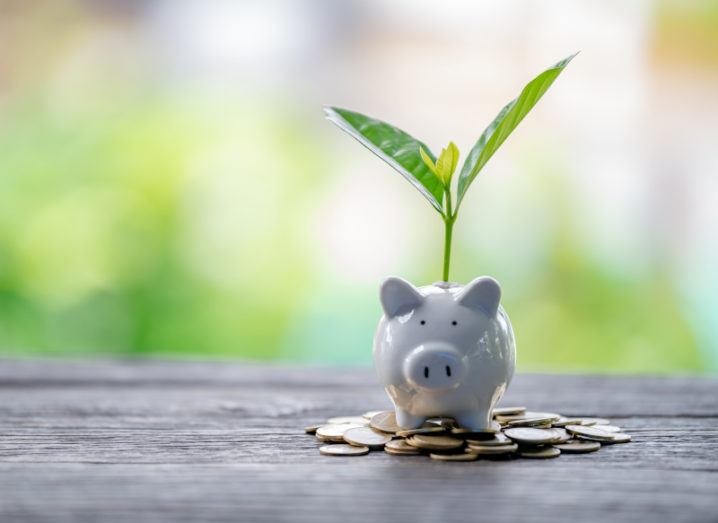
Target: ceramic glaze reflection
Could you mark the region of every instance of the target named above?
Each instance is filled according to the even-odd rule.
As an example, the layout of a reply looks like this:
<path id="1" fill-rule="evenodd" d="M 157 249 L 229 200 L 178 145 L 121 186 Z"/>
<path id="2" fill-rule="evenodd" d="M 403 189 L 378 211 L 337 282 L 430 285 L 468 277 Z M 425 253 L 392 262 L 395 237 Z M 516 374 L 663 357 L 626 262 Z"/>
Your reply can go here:
<path id="1" fill-rule="evenodd" d="M 515 363 L 515 341 L 509 318 L 499 303 L 501 294 L 499 283 L 489 277 L 480 277 L 465 286 L 442 282 L 419 288 L 400 278 L 390 277 L 382 284 L 380 294 L 384 314 L 379 323 L 374 340 L 374 364 L 379 377 L 394 404 L 398 423 L 405 428 L 418 428 L 428 417 L 445 416 L 455 418 L 461 426 L 476 430 L 488 428 L 491 421 L 491 410 L 504 393 L 513 375 Z"/>

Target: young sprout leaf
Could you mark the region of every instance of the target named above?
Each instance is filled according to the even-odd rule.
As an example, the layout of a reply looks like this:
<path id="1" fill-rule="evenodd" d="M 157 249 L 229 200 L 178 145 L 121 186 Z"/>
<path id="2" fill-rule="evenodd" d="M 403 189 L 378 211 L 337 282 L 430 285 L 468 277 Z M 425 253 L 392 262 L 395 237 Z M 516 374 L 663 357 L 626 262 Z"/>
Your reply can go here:
<path id="1" fill-rule="evenodd" d="M 459 151 L 456 145 L 451 141 L 447 147 L 443 149 L 437 161 L 435 163 L 424 150 L 423 147 L 420 147 L 420 154 L 422 159 L 426 165 L 431 171 L 442 183 L 445 188 L 449 188 L 452 176 L 458 163 Z"/>
<path id="2" fill-rule="evenodd" d="M 577 53 L 575 53 L 554 65 L 537 76 L 526 85 L 519 96 L 504 107 L 482 134 L 468 155 L 462 167 L 459 177 L 458 189 L 457 208 L 470 185 L 487 162 L 511 133 L 534 106 Z"/>
<path id="3" fill-rule="evenodd" d="M 447 189 L 450 185 L 451 179 L 458 163 L 459 155 L 459 151 L 456 145 L 451 141 L 445 149 L 443 149 L 436 163 L 436 175 Z"/>
<path id="4" fill-rule="evenodd" d="M 327 118 L 341 129 L 357 140 L 368 149 L 391 166 L 419 190 L 437 211 L 443 215 L 443 196 L 444 188 L 442 183 L 427 165 L 421 156 L 420 149 L 424 148 L 426 156 L 434 163 L 434 157 L 425 144 L 399 129 L 382 121 L 354 112 L 334 107 L 325 107 L 325 113 Z"/>

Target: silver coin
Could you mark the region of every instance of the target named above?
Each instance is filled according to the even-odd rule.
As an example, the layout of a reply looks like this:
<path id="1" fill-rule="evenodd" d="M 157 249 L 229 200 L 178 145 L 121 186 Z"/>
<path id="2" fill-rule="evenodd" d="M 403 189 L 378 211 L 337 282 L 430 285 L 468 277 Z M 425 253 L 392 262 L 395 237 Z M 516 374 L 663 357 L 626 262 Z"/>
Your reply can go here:
<path id="1" fill-rule="evenodd" d="M 523 415 L 526 411 L 526 407 L 497 407 L 492 410 L 493 416 Z"/>
<path id="2" fill-rule="evenodd" d="M 397 440 L 392 440 L 386 443 L 384 447 L 385 452 L 392 454 L 407 455 L 418 455 L 422 452 L 417 448 L 410 445 L 403 439 L 395 439 Z"/>
<path id="3" fill-rule="evenodd" d="M 373 416 L 370 421 L 370 426 L 375 429 L 388 433 L 393 434 L 402 429 L 397 424 L 394 411 L 383 411 Z"/>
<path id="4" fill-rule="evenodd" d="M 630 435 L 623 433 L 612 433 L 611 435 L 611 439 L 608 443 L 627 443 L 631 441 L 632 439 Z"/>
<path id="5" fill-rule="evenodd" d="M 460 454 L 450 454 L 430 453 L 429 456 L 432 459 L 441 461 L 464 462 L 474 461 L 479 458 L 477 454 L 462 453 Z"/>
<path id="6" fill-rule="evenodd" d="M 362 427 L 362 425 L 347 423 L 345 424 L 334 424 L 324 425 L 318 428 L 315 433 L 316 437 L 321 441 L 343 442 L 343 436 L 346 431 L 352 428 Z"/>
<path id="7" fill-rule="evenodd" d="M 322 424 L 314 424 L 316 425 L 311 425 L 304 428 L 305 433 L 310 434 L 315 434 L 316 430 L 320 427 L 324 425 Z"/>
<path id="8" fill-rule="evenodd" d="M 552 428 L 552 425 L 550 424 L 543 424 L 541 425 L 536 425 L 532 427 L 546 430 Z M 508 426 L 507 428 L 509 428 Z"/>
<path id="9" fill-rule="evenodd" d="M 622 431 L 620 427 L 612 425 L 594 425 L 594 427 L 599 429 L 605 432 L 614 433 L 618 433 Z"/>
<path id="10" fill-rule="evenodd" d="M 553 458 L 557 457 L 562 453 L 559 449 L 554 447 L 548 446 L 549 447 L 519 448 L 518 454 L 522 457 L 527 458 L 540 459 Z"/>
<path id="11" fill-rule="evenodd" d="M 387 442 L 391 441 L 391 436 L 385 433 L 380 433 L 369 427 L 358 427 L 347 430 L 343 435 L 343 438 L 346 443 L 357 446 L 366 446 L 373 450 L 381 450 Z"/>
<path id="12" fill-rule="evenodd" d="M 402 456 L 417 456 L 422 454 L 419 450 L 419 449 L 414 448 L 413 452 L 407 451 L 402 451 L 387 447 L 385 447 L 384 452 L 388 454 Z"/>
<path id="13" fill-rule="evenodd" d="M 607 432 L 602 431 L 599 427 L 594 426 L 574 425 L 568 425 L 566 428 L 567 432 L 585 439 L 596 441 L 610 441 L 612 438 L 612 434 Z"/>
<path id="14" fill-rule="evenodd" d="M 603 418 L 582 418 L 582 425 L 590 426 L 599 425 L 608 425 L 610 424 L 610 420 Z"/>
<path id="15" fill-rule="evenodd" d="M 550 429 L 543 429 L 532 427 L 517 427 L 515 428 L 509 428 L 504 430 L 504 434 L 515 442 L 531 445 L 539 445 L 551 443 L 557 440 L 557 434 Z"/>
<path id="16" fill-rule="evenodd" d="M 371 420 L 372 417 L 384 411 L 378 410 L 374 410 L 372 411 L 368 411 L 363 414 L 362 413 L 362 417 L 368 420 Z"/>
<path id="17" fill-rule="evenodd" d="M 319 452 L 324 455 L 333 456 L 358 456 L 368 454 L 370 449 L 367 447 L 362 447 L 345 444 L 333 444 L 329 445 L 325 445 L 319 448 Z"/>
<path id="18" fill-rule="evenodd" d="M 572 440 L 565 443 L 555 444 L 554 447 L 558 448 L 563 453 L 585 453 L 594 452 L 600 449 L 602 443 L 594 441 L 588 441 Z"/>
<path id="19" fill-rule="evenodd" d="M 465 450 L 466 453 L 471 453 L 479 455 L 503 455 L 515 453 L 518 449 L 518 445 L 514 443 L 513 444 L 494 446 L 489 446 L 470 444 Z"/>
<path id="20" fill-rule="evenodd" d="M 418 434 L 439 434 L 447 432 L 447 428 L 442 426 L 431 424 L 425 424 L 424 426 L 414 429 L 400 430 L 396 432 L 396 435 L 402 437 L 407 437 Z"/>
<path id="21" fill-rule="evenodd" d="M 528 427 L 545 426 L 550 427 L 552 423 L 553 419 L 549 417 L 541 417 L 537 418 L 536 417 L 532 418 L 528 418 L 513 420 L 508 422 L 508 426 L 513 427 Z"/>
<path id="22" fill-rule="evenodd" d="M 496 420 L 502 422 L 508 422 L 516 420 L 532 418 L 546 418 L 551 420 L 549 421 L 554 421 L 561 418 L 560 414 L 545 412 L 526 411 L 522 414 L 516 415 L 506 415 L 508 416 L 498 415 L 496 416 Z"/>
<path id="23" fill-rule="evenodd" d="M 391 448 L 392 450 L 403 451 L 418 453 L 420 451 L 416 447 L 409 445 L 405 439 L 400 438 L 396 439 L 393 439 L 385 444 L 385 448 Z"/>
<path id="24" fill-rule="evenodd" d="M 451 430 L 452 435 L 456 435 L 462 437 L 482 436 L 483 435 L 489 436 L 499 432 L 501 429 L 501 425 L 495 421 L 491 421 L 490 426 L 484 429 L 475 430 L 461 427 L 453 427 Z"/>
<path id="25" fill-rule="evenodd" d="M 582 421 L 581 418 L 565 417 L 561 416 L 559 419 L 552 422 L 552 426 L 557 427 L 564 427 L 567 425 L 580 425 Z"/>
<path id="26" fill-rule="evenodd" d="M 552 443 L 563 443 L 567 442 L 572 439 L 572 435 L 568 433 L 565 429 L 557 427 L 549 429 L 557 435 L 556 440 Z"/>
<path id="27" fill-rule="evenodd" d="M 409 445 L 419 448 L 431 450 L 447 450 L 456 449 L 461 447 L 465 444 L 462 440 L 446 436 L 424 435 L 420 434 L 411 437 L 406 440 Z"/>
<path id="28" fill-rule="evenodd" d="M 467 444 L 471 445 L 490 446 L 494 446 L 511 445 L 513 442 L 504 434 L 500 432 L 487 439 L 472 439 L 470 438 L 465 440 Z"/>

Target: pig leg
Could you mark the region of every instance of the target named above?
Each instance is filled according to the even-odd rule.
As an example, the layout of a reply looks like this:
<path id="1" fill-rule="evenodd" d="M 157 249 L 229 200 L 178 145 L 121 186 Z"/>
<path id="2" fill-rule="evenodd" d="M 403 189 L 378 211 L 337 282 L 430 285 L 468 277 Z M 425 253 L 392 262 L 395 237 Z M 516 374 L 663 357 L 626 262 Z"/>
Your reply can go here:
<path id="1" fill-rule="evenodd" d="M 420 427 L 425 421 L 425 417 L 415 416 L 411 414 L 405 410 L 395 406 L 395 412 L 397 424 L 404 429 L 412 429 Z"/>
<path id="2" fill-rule="evenodd" d="M 464 411 L 453 416 L 460 427 L 472 430 L 485 430 L 491 426 L 491 420 L 489 419 L 489 415 L 487 411 Z"/>

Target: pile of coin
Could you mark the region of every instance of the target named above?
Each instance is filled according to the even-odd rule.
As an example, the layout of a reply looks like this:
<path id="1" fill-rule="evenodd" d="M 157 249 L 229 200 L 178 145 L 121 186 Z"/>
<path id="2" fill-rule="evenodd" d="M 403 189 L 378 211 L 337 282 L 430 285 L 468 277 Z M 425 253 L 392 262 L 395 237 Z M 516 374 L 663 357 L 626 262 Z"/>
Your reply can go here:
<path id="1" fill-rule="evenodd" d="M 630 442 L 632 438 L 607 419 L 590 417 L 565 417 L 555 413 L 527 411 L 526 407 L 504 407 L 494 409 L 492 425 L 486 430 L 475 431 L 460 427 L 452 418 L 431 418 L 417 429 L 403 429 L 398 426 L 393 411 L 370 411 L 358 416 L 346 416 L 330 418 L 326 423 L 305 427 L 305 433 L 314 435 L 324 444 L 319 449 L 320 454 L 332 456 L 357 456 L 380 450 L 395 456 L 408 456 L 427 455 L 432 459 L 444 461 L 472 461 L 482 458 L 492 459 L 523 458 L 554 458 L 563 453 L 585 453 L 597 451 L 604 445 Z"/>

